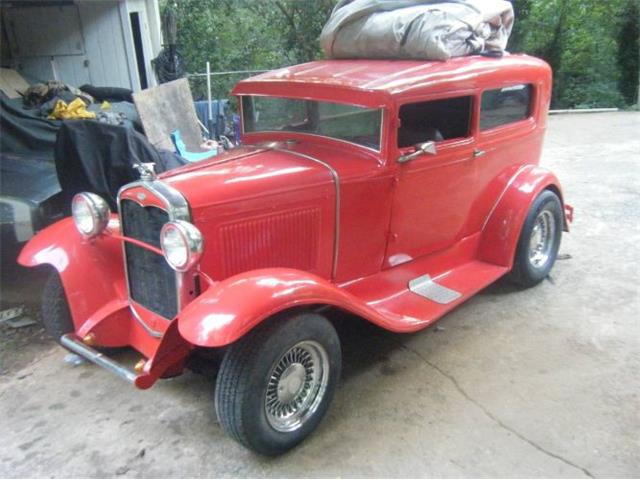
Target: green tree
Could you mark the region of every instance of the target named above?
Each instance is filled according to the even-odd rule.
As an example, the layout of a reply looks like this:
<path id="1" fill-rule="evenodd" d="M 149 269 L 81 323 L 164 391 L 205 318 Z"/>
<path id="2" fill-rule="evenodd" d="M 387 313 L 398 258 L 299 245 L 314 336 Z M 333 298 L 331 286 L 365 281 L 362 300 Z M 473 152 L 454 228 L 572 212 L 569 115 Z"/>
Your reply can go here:
<path id="1" fill-rule="evenodd" d="M 513 52 L 523 52 L 544 58 L 552 67 L 554 73 L 553 108 L 622 106 L 637 102 L 638 88 L 638 32 L 639 0 L 512 0 L 516 18 L 508 49 Z M 175 10 L 178 21 L 178 44 L 189 73 L 204 73 L 207 60 L 211 62 L 212 71 L 270 69 L 321 58 L 318 37 L 337 0 L 161 0 L 162 8 Z M 213 80 L 214 97 L 227 97 L 233 85 L 243 76 L 215 76 Z M 203 97 L 206 93 L 205 77 L 190 77 L 195 97 Z"/>
<path id="2" fill-rule="evenodd" d="M 320 55 L 318 36 L 336 0 L 166 0 L 161 3 L 162 11 L 170 9 L 175 12 L 177 20 L 177 41 L 188 73 L 205 73 L 207 60 L 211 63 L 211 71 L 250 70 L 271 69 L 315 59 Z M 213 93 L 215 97 L 227 97 L 233 85 L 245 75 L 212 76 Z M 191 77 L 191 86 L 195 98 L 206 97 L 206 77 Z"/>
<path id="3" fill-rule="evenodd" d="M 514 5 L 516 11 L 525 12 L 524 16 L 516 17 L 515 34 L 510 45 L 510 50 L 529 53 L 545 59 L 551 66 L 554 72 L 554 87 L 551 105 L 556 108 L 623 106 L 626 102 L 620 91 L 621 73 L 619 57 L 619 44 L 630 40 L 620 38 L 621 24 L 625 8 L 630 0 L 611 0 L 604 2 L 597 0 L 517 0 Z M 626 85 L 635 81 L 628 74 Z"/>
<path id="4" fill-rule="evenodd" d="M 290 58 L 296 62 L 307 62 L 318 58 L 321 54 L 319 43 L 319 35 L 337 0 L 268 0 L 261 2 L 257 2 L 258 10 L 262 12 L 268 22 L 278 26 L 283 35 L 283 45 L 286 51 L 290 53 Z"/>
<path id="5" fill-rule="evenodd" d="M 621 18 L 621 25 L 617 40 L 618 46 L 617 59 L 620 72 L 619 85 L 619 89 L 626 103 L 631 105 L 640 103 L 638 96 L 639 92 L 640 72 L 640 5 L 637 0 L 629 0 L 625 6 Z"/>

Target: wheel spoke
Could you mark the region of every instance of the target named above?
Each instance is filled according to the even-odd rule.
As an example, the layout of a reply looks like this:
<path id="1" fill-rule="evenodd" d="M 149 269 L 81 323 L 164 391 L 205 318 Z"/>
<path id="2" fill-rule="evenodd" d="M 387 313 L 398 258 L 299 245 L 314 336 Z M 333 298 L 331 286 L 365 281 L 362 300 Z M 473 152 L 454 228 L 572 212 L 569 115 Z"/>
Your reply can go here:
<path id="1" fill-rule="evenodd" d="M 317 409 L 320 404 L 328 383 L 329 368 L 328 355 L 322 346 L 316 342 L 310 341 L 303 341 L 289 349 L 273 366 L 267 385 L 265 396 L 265 410 L 268 421 L 273 428 L 280 431 L 292 431 L 298 429 Z"/>
<path id="2" fill-rule="evenodd" d="M 535 219 L 534 225 L 531 231 L 529 246 L 529 260 L 532 266 L 536 268 L 544 268 L 547 264 L 551 256 L 554 247 L 555 237 L 555 220 L 551 211 L 547 210 L 542 210 Z"/>

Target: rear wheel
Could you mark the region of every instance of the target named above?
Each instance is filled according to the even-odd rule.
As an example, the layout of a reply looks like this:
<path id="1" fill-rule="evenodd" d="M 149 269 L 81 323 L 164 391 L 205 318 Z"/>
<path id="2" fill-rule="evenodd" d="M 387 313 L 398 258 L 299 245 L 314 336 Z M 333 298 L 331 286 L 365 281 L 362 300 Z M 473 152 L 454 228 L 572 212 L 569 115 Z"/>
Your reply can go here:
<path id="1" fill-rule="evenodd" d="M 513 270 L 510 275 L 511 280 L 524 287 L 531 287 L 537 284 L 547 277 L 555 262 L 560 244 L 563 225 L 562 205 L 558 197 L 553 191 L 544 190 L 535 200 L 529 211 L 519 238 Z"/>
<path id="2" fill-rule="evenodd" d="M 226 433 L 245 446 L 263 455 L 277 455 L 292 448 L 302 441 L 317 427 L 327 410 L 334 393 L 341 369 L 341 353 L 339 340 L 336 331 L 327 319 L 313 312 L 276 317 L 255 329 L 230 347 L 225 355 L 218 375 L 215 396 L 215 407 L 219 421 Z"/>
<path id="3" fill-rule="evenodd" d="M 60 277 L 57 271 L 53 271 L 49 276 L 43 288 L 41 314 L 42 322 L 46 332 L 58 342 L 63 335 L 74 331 L 74 327 L 64 290 Z"/>

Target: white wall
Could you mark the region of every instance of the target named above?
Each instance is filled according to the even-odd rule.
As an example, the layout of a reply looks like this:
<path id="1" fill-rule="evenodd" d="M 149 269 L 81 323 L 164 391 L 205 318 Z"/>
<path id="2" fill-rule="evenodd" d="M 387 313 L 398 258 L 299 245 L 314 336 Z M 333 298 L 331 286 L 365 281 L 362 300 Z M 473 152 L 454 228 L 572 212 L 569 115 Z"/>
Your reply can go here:
<path id="1" fill-rule="evenodd" d="M 20 70 L 29 76 L 41 79 L 53 79 L 54 71 L 65 76 L 63 80 L 75 86 L 90 81 L 89 72 L 84 65 L 86 54 L 78 9 L 74 5 L 20 8 L 7 8 L 3 10 L 3 20 L 7 30 L 12 57 L 18 60 Z"/>
<path id="2" fill-rule="evenodd" d="M 98 1 L 80 0 L 71 5 L 12 7 L 3 8 L 3 22 L 8 34 L 15 67 L 29 77 L 42 81 L 54 79 L 54 71 L 60 81 L 76 86 L 88 83 L 99 86 L 123 87 L 139 90 L 140 86 L 130 22 L 128 14 L 134 11 L 140 12 L 147 76 L 150 85 L 156 84 L 150 61 L 160 50 L 161 38 L 157 0 L 104 0 Z"/>
<path id="3" fill-rule="evenodd" d="M 89 63 L 88 68 L 92 84 L 99 86 L 109 86 L 129 88 L 139 88 L 133 81 L 137 79 L 137 71 L 130 66 L 128 51 L 125 41 L 125 34 L 130 35 L 129 31 L 124 32 L 119 11 L 119 1 L 105 1 L 103 2 L 78 2 L 77 6 L 79 10 L 86 49 L 86 56 Z"/>

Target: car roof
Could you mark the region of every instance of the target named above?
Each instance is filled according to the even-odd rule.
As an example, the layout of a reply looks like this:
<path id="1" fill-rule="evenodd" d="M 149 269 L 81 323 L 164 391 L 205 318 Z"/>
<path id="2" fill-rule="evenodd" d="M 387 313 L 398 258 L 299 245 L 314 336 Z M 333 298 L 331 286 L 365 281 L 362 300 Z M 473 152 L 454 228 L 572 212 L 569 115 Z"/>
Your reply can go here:
<path id="1" fill-rule="evenodd" d="M 469 79 L 483 77 L 507 77 L 514 72 L 518 72 L 520 78 L 527 77 L 550 77 L 550 67 L 542 60 L 523 54 L 507 54 L 500 58 L 485 57 L 479 55 L 455 58 L 447 61 L 383 60 L 360 59 L 354 60 L 322 60 L 283 68 L 267 72 L 241 81 L 234 90 L 234 94 L 267 93 L 272 95 L 279 85 L 286 88 L 306 85 L 310 85 L 364 92 L 377 92 L 393 97 L 427 88 L 436 89 L 443 86 L 462 85 Z M 270 88 L 264 91 L 267 84 Z"/>

